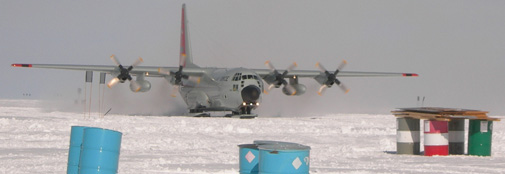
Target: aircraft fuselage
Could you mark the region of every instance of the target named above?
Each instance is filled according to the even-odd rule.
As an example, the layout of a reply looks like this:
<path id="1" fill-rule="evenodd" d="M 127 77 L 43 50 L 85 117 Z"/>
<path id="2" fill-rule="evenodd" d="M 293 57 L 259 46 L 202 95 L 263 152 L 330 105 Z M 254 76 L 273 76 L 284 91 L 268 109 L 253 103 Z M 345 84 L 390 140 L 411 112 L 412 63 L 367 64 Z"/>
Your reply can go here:
<path id="1" fill-rule="evenodd" d="M 217 111 L 231 111 L 236 114 L 250 114 L 252 109 L 254 109 L 258 107 L 261 100 L 261 96 L 264 86 L 260 76 L 253 71 L 243 68 L 226 69 L 214 68 L 208 68 L 206 71 L 206 75 L 201 78 L 201 82 L 197 84 L 190 84 L 193 82 L 187 81 L 185 82 L 189 85 L 183 85 L 180 91 L 181 95 L 186 103 L 190 112 Z"/>

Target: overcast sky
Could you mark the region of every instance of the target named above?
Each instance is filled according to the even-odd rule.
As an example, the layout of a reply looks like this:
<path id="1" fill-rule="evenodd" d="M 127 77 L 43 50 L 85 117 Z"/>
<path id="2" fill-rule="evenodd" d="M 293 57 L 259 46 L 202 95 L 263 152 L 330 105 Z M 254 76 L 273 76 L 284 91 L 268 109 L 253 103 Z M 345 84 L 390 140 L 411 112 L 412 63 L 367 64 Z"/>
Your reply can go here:
<path id="1" fill-rule="evenodd" d="M 77 88 L 84 88 L 84 72 L 42 69 L 26 69 L 9 67 L 13 63 L 45 63 L 113 65 L 108 56 L 115 54 L 126 66 L 140 56 L 144 58 L 144 65 L 178 66 L 181 5 L 186 2 L 194 61 L 197 65 L 211 67 L 233 67 L 264 68 L 264 61 L 269 60 L 278 68 L 284 68 L 296 61 L 301 69 L 314 69 L 317 61 L 334 70 L 343 59 L 350 62 L 344 70 L 382 72 L 410 72 L 420 74 L 419 78 L 339 78 L 351 89 L 347 95 L 337 88 L 330 88 L 322 97 L 317 95 L 318 83 L 312 79 L 302 80 L 309 90 L 303 96 L 295 97 L 284 96 L 279 89 L 263 96 L 262 106 L 257 112 L 267 115 L 287 115 L 346 113 L 387 113 L 395 108 L 417 106 L 417 96 L 426 96 L 425 106 L 451 107 L 477 109 L 490 111 L 492 115 L 505 115 L 505 93 L 504 70 L 505 60 L 505 1 L 320 1 L 118 1 L 12 1 L 0 0 L 0 60 L 1 98 L 47 99 L 52 98 L 77 98 Z M 108 102 L 117 101 L 130 108 L 139 104 L 140 112 L 159 110 L 166 112 L 185 106 L 180 97 L 175 99 L 169 97 L 170 87 L 164 80 L 150 78 L 154 86 L 149 93 L 135 94 L 129 92 L 128 84 L 118 85 L 106 91 Z M 92 89 L 97 92 L 98 84 Z M 30 97 L 22 96 L 29 92 Z M 98 74 L 94 76 L 98 83 Z"/>

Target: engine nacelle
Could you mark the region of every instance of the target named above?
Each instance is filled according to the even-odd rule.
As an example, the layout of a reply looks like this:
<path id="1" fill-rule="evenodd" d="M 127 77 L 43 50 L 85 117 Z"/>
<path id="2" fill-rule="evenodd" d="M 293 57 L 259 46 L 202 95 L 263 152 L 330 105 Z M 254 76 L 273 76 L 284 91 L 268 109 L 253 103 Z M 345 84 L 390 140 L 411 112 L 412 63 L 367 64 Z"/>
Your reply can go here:
<path id="1" fill-rule="evenodd" d="M 304 94 L 306 90 L 306 86 L 302 84 L 294 84 L 292 85 L 291 85 L 296 91 L 295 95 L 298 96 Z M 283 87 L 282 90 L 285 95 L 291 96 L 291 93 L 285 88 L 287 87 Z"/>
<path id="2" fill-rule="evenodd" d="M 130 83 L 130 87 L 131 91 L 136 92 L 146 92 L 150 90 L 151 88 L 151 84 L 150 82 L 145 80 L 139 81 L 138 80 L 136 81 L 140 86 L 141 87 L 139 91 L 136 91 L 136 89 L 133 85 L 133 83 Z"/>

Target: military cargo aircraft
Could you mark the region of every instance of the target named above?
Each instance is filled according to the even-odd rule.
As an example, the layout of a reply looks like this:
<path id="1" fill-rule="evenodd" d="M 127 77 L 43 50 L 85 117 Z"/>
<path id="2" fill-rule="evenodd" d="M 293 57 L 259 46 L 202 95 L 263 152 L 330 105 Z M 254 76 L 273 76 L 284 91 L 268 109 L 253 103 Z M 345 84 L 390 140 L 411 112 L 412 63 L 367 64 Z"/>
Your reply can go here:
<path id="1" fill-rule="evenodd" d="M 261 94 L 266 94 L 273 88 L 282 88 L 282 92 L 288 96 L 303 95 L 306 91 L 306 87 L 299 83 L 299 78 L 314 78 L 321 86 L 317 92 L 321 96 L 326 89 L 336 85 L 346 93 L 350 90 L 336 77 L 369 77 L 390 76 L 409 77 L 418 75 L 414 73 L 395 73 L 371 72 L 341 71 L 347 63 L 344 59 L 335 71 L 328 71 L 321 63 L 316 63 L 317 70 L 295 70 L 298 64 L 294 63 L 284 70 L 278 70 L 268 61 L 264 62 L 268 69 L 226 68 L 207 68 L 198 66 L 193 63 L 190 46 L 185 5 L 183 4 L 182 8 L 179 63 L 179 67 L 143 66 L 137 66 L 144 61 L 141 57 L 128 67 L 123 66 L 113 54 L 110 58 L 117 65 L 81 65 L 59 64 L 12 64 L 13 67 L 20 67 L 43 68 L 100 72 L 110 74 L 113 78 L 106 85 L 111 88 L 118 83 L 130 82 L 130 89 L 134 92 L 148 92 L 151 88 L 151 84 L 145 77 L 158 77 L 165 78 L 173 87 L 170 96 L 175 97 L 178 92 L 187 105 L 190 115 L 195 116 L 209 115 L 205 112 L 218 111 L 232 111 L 229 115 L 244 118 L 257 117 L 250 112 L 260 106 Z"/>

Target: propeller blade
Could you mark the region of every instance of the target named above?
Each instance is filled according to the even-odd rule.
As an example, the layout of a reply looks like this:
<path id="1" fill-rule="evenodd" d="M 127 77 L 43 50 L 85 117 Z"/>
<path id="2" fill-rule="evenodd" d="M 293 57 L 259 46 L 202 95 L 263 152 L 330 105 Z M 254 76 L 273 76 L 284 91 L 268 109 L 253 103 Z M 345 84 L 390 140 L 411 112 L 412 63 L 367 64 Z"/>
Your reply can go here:
<path id="1" fill-rule="evenodd" d="M 295 61 L 293 64 L 292 64 L 283 72 L 282 77 L 286 77 L 286 75 L 296 67 L 297 67 L 297 65 Z"/>
<path id="2" fill-rule="evenodd" d="M 176 97 L 178 96 L 176 95 L 179 90 L 180 86 L 178 85 L 174 85 L 170 96 L 175 98 Z"/>
<path id="3" fill-rule="evenodd" d="M 340 85 L 338 85 L 343 92 L 344 90 L 345 95 L 346 94 L 350 91 L 349 90 L 342 82 Z"/>
<path id="4" fill-rule="evenodd" d="M 179 66 L 184 67 L 185 67 L 186 63 L 186 58 L 187 58 L 186 54 L 182 53 L 184 54 L 181 54 L 179 64 Z"/>
<path id="5" fill-rule="evenodd" d="M 143 62 L 143 60 L 140 56 L 139 59 L 138 59 L 130 66 L 134 67 L 137 66 Z"/>
<path id="6" fill-rule="evenodd" d="M 347 61 L 345 60 L 344 59 L 338 67 L 334 74 L 336 74 L 334 75 L 339 74 L 337 73 L 345 67 L 346 64 L 347 66 Z"/>
<path id="7" fill-rule="evenodd" d="M 106 85 L 110 88 L 116 84 L 120 81 L 119 78 L 115 77 L 117 78 L 114 78 Z"/>
<path id="8" fill-rule="evenodd" d="M 322 96 L 326 89 L 327 88 L 329 87 L 326 85 L 322 85 L 319 90 L 318 93 L 318 95 Z"/>
<path id="9" fill-rule="evenodd" d="M 120 66 L 121 65 L 119 61 L 115 56 L 116 55 L 111 55 L 110 57 L 113 62 L 118 66 Z"/>
<path id="10" fill-rule="evenodd" d="M 135 88 L 134 92 L 136 92 L 140 91 L 141 87 L 139 83 L 135 80 L 131 80 L 130 82 L 133 88 L 134 90 Z"/>
<path id="11" fill-rule="evenodd" d="M 316 64 L 317 69 L 318 67 L 319 69 L 322 73 L 328 72 L 327 71 L 324 67 L 323 65 L 318 62 Z"/>
<path id="12" fill-rule="evenodd" d="M 275 84 L 270 84 L 266 89 L 265 87 L 263 93 L 268 94 L 271 89 L 275 87 Z"/>
<path id="13" fill-rule="evenodd" d="M 272 72 L 274 72 L 275 71 L 275 67 L 272 65 L 270 61 L 266 61 L 265 64 L 270 70 Z"/>
<path id="14" fill-rule="evenodd" d="M 274 85 L 276 84 L 270 84 L 268 88 L 268 92 L 269 91 L 276 86 Z"/>
<path id="15" fill-rule="evenodd" d="M 334 80 L 335 84 L 339 85 L 339 87 L 342 83 L 336 78 Z"/>
<path id="16" fill-rule="evenodd" d="M 295 68 L 297 67 L 297 63 L 295 62 L 289 66 L 286 70 L 286 71 L 290 72 L 291 71 Z"/>

